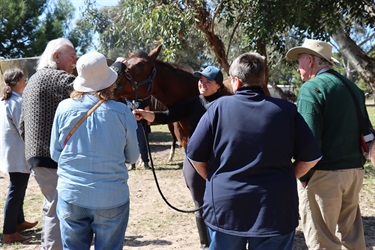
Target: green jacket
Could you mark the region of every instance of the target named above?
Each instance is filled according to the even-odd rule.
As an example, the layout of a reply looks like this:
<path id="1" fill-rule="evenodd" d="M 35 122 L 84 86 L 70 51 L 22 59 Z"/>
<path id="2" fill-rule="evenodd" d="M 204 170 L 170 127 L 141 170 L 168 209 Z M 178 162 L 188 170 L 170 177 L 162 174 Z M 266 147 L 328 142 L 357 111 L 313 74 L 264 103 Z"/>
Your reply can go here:
<path id="1" fill-rule="evenodd" d="M 360 146 L 360 127 L 354 103 L 350 93 L 345 85 L 337 77 L 330 73 L 324 72 L 311 79 L 303 84 L 299 92 L 297 102 L 298 110 L 304 118 L 315 136 L 321 148 L 323 157 L 314 168 L 318 170 L 332 170 L 356 168 L 362 168 L 365 161 Z M 360 106 L 367 121 L 370 124 L 365 104 L 365 100 L 364 93 L 350 80 L 346 79 L 356 96 Z"/>

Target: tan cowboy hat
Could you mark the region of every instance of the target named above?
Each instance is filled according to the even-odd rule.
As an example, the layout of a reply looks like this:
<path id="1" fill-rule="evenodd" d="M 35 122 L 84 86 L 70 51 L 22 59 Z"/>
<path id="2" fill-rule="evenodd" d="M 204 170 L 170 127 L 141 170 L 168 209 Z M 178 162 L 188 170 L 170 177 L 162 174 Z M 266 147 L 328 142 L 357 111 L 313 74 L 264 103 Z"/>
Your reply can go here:
<path id="1" fill-rule="evenodd" d="M 106 57 L 100 53 L 96 52 L 90 52 L 78 58 L 77 65 L 77 69 L 78 75 L 74 81 L 73 86 L 76 91 L 83 92 L 93 92 L 101 90 L 106 88 L 112 85 L 117 79 L 118 74 L 112 68 L 108 67 Z"/>
<path id="2" fill-rule="evenodd" d="M 286 56 L 289 60 L 293 60 L 293 61 L 297 60 L 298 53 L 299 54 L 308 54 L 320 57 L 325 59 L 332 64 L 337 65 L 339 65 L 339 61 L 332 57 L 332 46 L 328 43 L 317 40 L 310 39 L 306 39 L 303 44 L 302 46 L 295 47 L 291 49 L 287 52 Z"/>

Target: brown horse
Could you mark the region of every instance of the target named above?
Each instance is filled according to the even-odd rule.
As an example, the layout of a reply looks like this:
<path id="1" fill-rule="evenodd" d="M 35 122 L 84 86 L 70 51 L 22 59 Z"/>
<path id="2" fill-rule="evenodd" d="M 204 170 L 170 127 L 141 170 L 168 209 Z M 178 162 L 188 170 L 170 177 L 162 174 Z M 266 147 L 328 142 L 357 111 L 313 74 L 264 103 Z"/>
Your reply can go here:
<path id="1" fill-rule="evenodd" d="M 168 128 L 170 132 L 172 138 L 172 142 L 169 155 L 167 161 L 167 162 L 171 162 L 173 159 L 176 147 L 177 147 L 177 143 L 178 139 L 174 131 L 176 126 L 177 129 L 180 126 L 179 123 L 168 123 Z M 168 108 L 162 103 L 153 96 L 151 96 L 150 109 L 152 111 L 166 111 Z"/>
<path id="2" fill-rule="evenodd" d="M 157 60 L 157 58 L 161 50 L 161 45 L 147 54 L 142 52 L 138 54 L 129 54 L 129 58 L 126 63 L 127 67 L 122 78 L 120 79 L 119 86 L 121 86 L 121 97 L 140 100 L 150 98 L 151 95 L 160 101 L 168 108 L 172 107 L 175 104 L 191 97 L 199 94 L 197 84 L 199 79 L 188 72 L 170 64 Z M 188 121 L 186 119 L 173 123 L 172 137 L 174 132 L 182 147 L 186 147 L 189 131 Z"/>
<path id="3" fill-rule="evenodd" d="M 126 98 L 142 100 L 153 96 L 161 102 L 168 108 L 170 108 L 177 103 L 199 94 L 197 85 L 199 79 L 191 73 L 170 64 L 157 60 L 157 58 L 161 50 L 161 45 L 147 53 L 142 52 L 138 54 L 129 54 L 129 58 L 126 63 L 127 67 L 119 84 L 122 88 L 121 93 L 122 97 Z M 175 134 L 182 147 L 186 148 L 189 132 L 189 127 L 187 119 L 173 123 L 173 130 L 170 126 L 171 135 Z M 226 95 L 232 94 L 231 87 L 227 79 L 224 82 Z M 267 87 L 264 93 L 269 94 Z"/>

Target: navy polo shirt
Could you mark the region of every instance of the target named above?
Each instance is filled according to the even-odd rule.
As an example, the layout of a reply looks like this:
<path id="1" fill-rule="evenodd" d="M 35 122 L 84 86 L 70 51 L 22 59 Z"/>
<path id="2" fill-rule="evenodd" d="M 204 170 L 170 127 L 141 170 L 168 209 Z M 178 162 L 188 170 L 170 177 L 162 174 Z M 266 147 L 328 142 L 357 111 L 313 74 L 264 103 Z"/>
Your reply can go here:
<path id="1" fill-rule="evenodd" d="M 284 100 L 265 96 L 259 87 L 239 89 L 233 96 L 222 97 L 211 104 L 202 118 L 189 142 L 186 155 L 195 162 L 208 162 L 208 175 L 204 199 L 203 214 L 205 221 L 210 228 L 225 233 L 245 237 L 266 237 L 284 235 L 292 232 L 298 226 L 298 200 L 296 182 L 293 168 L 292 159 L 308 162 L 321 158 L 319 147 L 311 131 L 297 110 L 295 105 Z"/>

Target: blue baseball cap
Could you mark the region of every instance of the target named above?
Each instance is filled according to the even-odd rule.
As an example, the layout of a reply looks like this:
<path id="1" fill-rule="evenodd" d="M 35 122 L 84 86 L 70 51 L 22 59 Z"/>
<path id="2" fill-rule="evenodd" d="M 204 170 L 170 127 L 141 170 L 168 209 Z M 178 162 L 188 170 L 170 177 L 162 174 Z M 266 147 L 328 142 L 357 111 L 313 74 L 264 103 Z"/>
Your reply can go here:
<path id="1" fill-rule="evenodd" d="M 221 71 L 216 67 L 212 66 L 208 66 L 202 71 L 195 71 L 193 74 L 194 76 L 199 77 L 202 75 L 206 77 L 209 80 L 215 80 L 218 85 L 223 86 L 223 75 Z"/>

